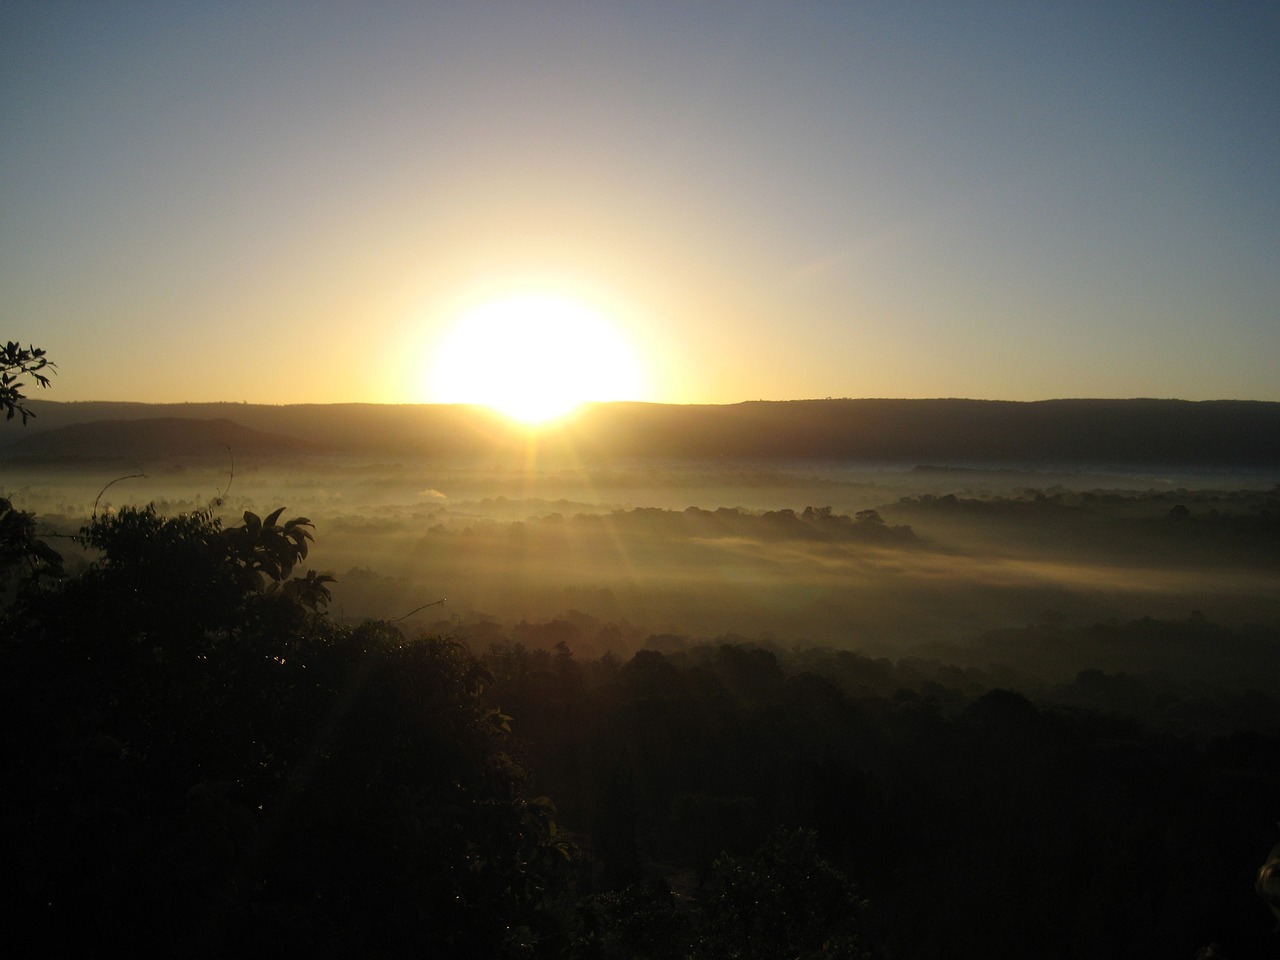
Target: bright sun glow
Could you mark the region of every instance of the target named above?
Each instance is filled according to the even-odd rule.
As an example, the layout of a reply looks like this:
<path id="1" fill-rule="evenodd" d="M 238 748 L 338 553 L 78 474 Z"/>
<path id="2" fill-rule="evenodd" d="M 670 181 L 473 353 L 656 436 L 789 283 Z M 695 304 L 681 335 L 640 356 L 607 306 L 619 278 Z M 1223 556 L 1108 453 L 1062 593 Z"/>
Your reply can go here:
<path id="1" fill-rule="evenodd" d="M 521 296 L 485 304 L 464 313 L 436 350 L 430 372 L 429 392 L 435 402 L 484 404 L 528 424 L 542 423 L 567 414 L 584 402 L 639 399 L 643 392 L 643 378 L 638 355 L 617 329 L 597 312 L 577 301 L 551 296 Z"/>

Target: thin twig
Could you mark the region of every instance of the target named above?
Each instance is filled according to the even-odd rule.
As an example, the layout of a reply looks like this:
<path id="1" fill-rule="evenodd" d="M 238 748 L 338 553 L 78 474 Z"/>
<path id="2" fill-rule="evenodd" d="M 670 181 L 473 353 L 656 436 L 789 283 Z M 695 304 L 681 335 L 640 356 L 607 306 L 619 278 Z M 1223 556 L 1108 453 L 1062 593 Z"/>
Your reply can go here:
<path id="1" fill-rule="evenodd" d="M 102 488 L 95 499 L 92 515 L 93 520 L 97 520 L 97 515 L 99 503 L 103 495 L 113 485 L 124 480 L 136 478 L 146 478 L 146 473 L 139 473 L 119 477 L 111 481 Z"/>
<path id="2" fill-rule="evenodd" d="M 423 605 L 415 609 L 410 611 L 404 615 L 387 621 L 389 623 L 398 623 L 419 612 L 430 607 L 438 605 L 443 605 L 446 601 L 446 597 Z"/>
<path id="3" fill-rule="evenodd" d="M 235 470 L 234 457 L 232 449 L 229 445 L 223 445 L 227 451 L 230 463 L 228 480 L 226 486 L 215 498 L 213 504 L 215 506 L 222 506 L 234 480 Z"/>

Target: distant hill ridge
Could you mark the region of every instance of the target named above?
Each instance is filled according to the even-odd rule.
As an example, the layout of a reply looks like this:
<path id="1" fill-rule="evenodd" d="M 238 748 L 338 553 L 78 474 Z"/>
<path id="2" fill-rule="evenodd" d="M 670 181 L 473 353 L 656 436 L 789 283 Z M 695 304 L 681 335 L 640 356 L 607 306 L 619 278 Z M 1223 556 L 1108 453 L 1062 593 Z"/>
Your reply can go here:
<path id="1" fill-rule="evenodd" d="M 94 460 L 147 460 L 162 457 L 187 458 L 223 458 L 229 450 L 256 454 L 295 455 L 313 452 L 314 445 L 294 438 L 255 430 L 225 418 L 205 419 L 165 416 L 112 420 L 91 420 L 20 436 L 16 442 L 4 448 L 4 457 L 12 462 L 36 462 Z"/>
<path id="2" fill-rule="evenodd" d="M 587 406 L 564 425 L 544 430 L 535 440 L 489 409 L 459 405 L 304 404 L 300 405 L 74 403 L 32 402 L 36 416 L 27 427 L 0 428 L 0 460 L 37 448 L 40 436 L 69 455 L 131 443 L 170 444 L 174 451 L 221 444 L 283 455 L 309 452 L 481 457 L 526 450 L 534 442 L 540 456 L 592 460 L 615 458 L 668 459 L 854 461 L 956 465 L 1056 465 L 1065 464 L 1280 468 L 1280 403 L 1256 401 L 1104 400 L 1015 401 L 843 399 L 839 400 L 755 401 L 729 405 L 610 403 Z"/>

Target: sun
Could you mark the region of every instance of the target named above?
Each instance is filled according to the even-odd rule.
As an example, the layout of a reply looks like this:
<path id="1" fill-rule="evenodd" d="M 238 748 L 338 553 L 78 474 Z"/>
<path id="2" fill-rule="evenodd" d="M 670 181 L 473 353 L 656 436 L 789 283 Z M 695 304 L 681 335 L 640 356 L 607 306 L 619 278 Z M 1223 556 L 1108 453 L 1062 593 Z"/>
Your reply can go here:
<path id="1" fill-rule="evenodd" d="M 639 400 L 643 393 L 643 369 L 636 350 L 604 315 L 579 300 L 549 295 L 522 295 L 486 303 L 463 313 L 435 350 L 429 373 L 428 393 L 435 402 L 484 404 L 528 425 L 541 424 L 562 417 L 588 401 Z"/>

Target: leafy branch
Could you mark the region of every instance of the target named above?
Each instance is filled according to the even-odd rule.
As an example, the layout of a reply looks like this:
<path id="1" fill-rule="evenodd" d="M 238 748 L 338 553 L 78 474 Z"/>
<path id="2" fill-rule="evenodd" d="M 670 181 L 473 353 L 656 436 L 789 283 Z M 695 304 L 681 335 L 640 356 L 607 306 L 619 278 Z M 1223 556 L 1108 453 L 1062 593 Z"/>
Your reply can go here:
<path id="1" fill-rule="evenodd" d="M 23 349 L 19 342 L 8 341 L 0 351 L 0 407 L 6 411 L 6 419 L 11 421 L 16 414 L 20 414 L 24 425 L 35 415 L 26 405 L 27 396 L 23 391 L 27 383 L 19 378 L 25 375 L 30 376 L 39 388 L 50 387 L 50 376 L 42 371 L 56 372 L 56 365 L 48 360 L 45 350 L 31 346 Z"/>

